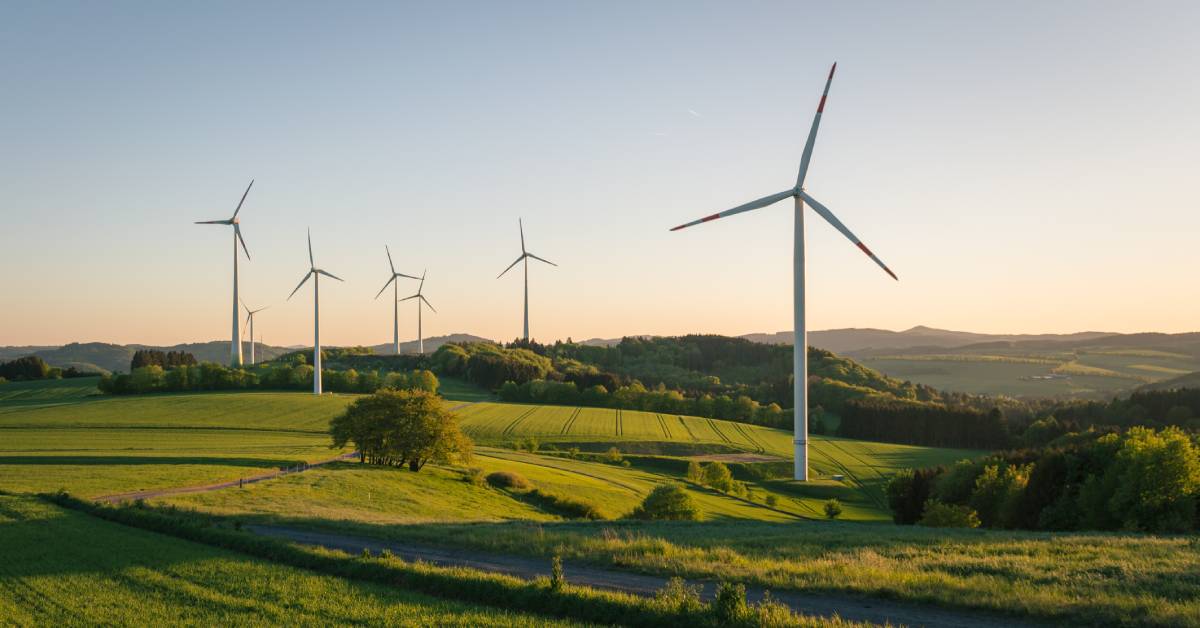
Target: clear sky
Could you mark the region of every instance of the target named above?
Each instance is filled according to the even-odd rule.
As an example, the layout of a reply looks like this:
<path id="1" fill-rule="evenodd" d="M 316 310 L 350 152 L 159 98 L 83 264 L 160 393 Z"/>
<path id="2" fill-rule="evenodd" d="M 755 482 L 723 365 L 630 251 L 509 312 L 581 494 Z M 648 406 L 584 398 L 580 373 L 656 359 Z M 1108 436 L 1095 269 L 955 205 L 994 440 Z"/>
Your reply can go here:
<path id="1" fill-rule="evenodd" d="M 322 283 L 322 340 L 329 345 L 390 342 L 392 309 L 387 298 L 372 299 L 387 278 L 386 243 L 403 273 L 430 269 L 425 293 L 439 312 L 424 319 L 428 336 L 461 331 L 510 340 L 521 331 L 521 277 L 495 278 L 519 253 L 517 217 L 524 217 L 529 250 L 561 266 L 531 266 L 531 328 L 536 339 L 700 332 L 733 334 L 791 329 L 791 209 L 789 203 L 675 233 L 668 227 L 790 187 L 828 66 L 840 62 L 806 186 L 898 272 L 895 283 L 830 228 L 809 213 L 809 328 L 934 326 L 988 332 L 1200 330 L 1197 270 L 1200 265 L 1200 2 L 1050 2 L 722 2 L 300 3 L 6 2 L 0 14 L 0 344 L 53 344 L 75 341 L 171 343 L 228 337 L 231 262 L 229 229 L 190 223 L 228 217 L 250 178 L 258 179 L 241 215 L 253 261 L 243 264 L 242 293 L 251 304 L 272 306 L 257 321 L 269 344 L 311 343 L 311 290 L 284 301 L 307 268 L 305 229 L 311 225 L 318 263 L 347 281 Z M 402 339 L 415 337 L 415 309 L 402 309 Z"/>

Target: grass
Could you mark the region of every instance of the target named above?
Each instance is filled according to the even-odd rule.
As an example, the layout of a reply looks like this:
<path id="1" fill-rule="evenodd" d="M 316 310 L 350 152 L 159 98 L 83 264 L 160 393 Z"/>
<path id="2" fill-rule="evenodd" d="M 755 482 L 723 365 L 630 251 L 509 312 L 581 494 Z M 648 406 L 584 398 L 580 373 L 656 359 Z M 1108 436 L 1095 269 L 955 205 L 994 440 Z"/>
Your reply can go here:
<path id="1" fill-rule="evenodd" d="M 85 399 L 89 396 L 100 394 L 96 386 L 99 381 L 98 377 L 58 380 L 40 380 L 15 382 L 7 382 L 0 385 L 0 407 L 12 408 L 17 406 L 42 405 L 76 402 Z"/>
<path id="2" fill-rule="evenodd" d="M 335 624 L 509 626 L 576 625 L 543 617 L 439 599 L 381 584 L 357 582 L 252 558 L 233 552 L 119 525 L 51 505 L 30 497 L 0 496 L 0 547 L 6 548 L 0 566 L 0 616 L 9 625 L 331 625 Z"/>
<path id="3" fill-rule="evenodd" d="M 364 527 L 358 531 L 384 538 L 538 557 L 555 555 L 613 568 L 690 578 L 725 578 L 780 590 L 866 595 L 948 607 L 987 610 L 1031 618 L 1094 625 L 1195 625 L 1200 613 L 1200 539 L 1095 533 L 1029 533 L 975 530 L 956 530 L 830 522 L 775 523 L 722 521 L 699 523 L 518 523 L 461 525 Z"/>

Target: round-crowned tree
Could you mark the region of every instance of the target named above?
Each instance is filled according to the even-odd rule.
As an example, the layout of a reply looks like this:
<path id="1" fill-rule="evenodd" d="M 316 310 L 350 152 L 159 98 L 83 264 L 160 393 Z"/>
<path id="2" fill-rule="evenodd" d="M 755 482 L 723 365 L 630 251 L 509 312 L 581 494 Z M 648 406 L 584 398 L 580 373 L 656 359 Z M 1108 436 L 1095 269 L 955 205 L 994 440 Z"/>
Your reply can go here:
<path id="1" fill-rule="evenodd" d="M 351 404 L 346 411 L 331 421 L 330 430 L 334 448 L 342 448 L 352 443 L 358 450 L 362 462 L 398 466 L 407 465 L 411 471 L 419 471 L 426 463 L 433 461 L 438 463 L 469 462 L 472 449 L 472 441 L 460 431 L 453 417 L 435 394 L 422 390 L 397 390 L 383 389 L 371 395 L 360 398 Z"/>

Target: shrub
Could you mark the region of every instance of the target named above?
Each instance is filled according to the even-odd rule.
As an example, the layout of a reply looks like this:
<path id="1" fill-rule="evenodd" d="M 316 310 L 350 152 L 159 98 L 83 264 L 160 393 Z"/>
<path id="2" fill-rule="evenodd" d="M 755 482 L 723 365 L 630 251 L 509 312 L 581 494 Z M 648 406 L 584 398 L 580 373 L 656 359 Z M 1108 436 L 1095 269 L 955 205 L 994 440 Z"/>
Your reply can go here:
<path id="1" fill-rule="evenodd" d="M 701 599 L 702 585 L 688 585 L 685 580 L 677 576 L 671 578 L 666 585 L 655 594 L 655 599 L 660 605 L 668 610 L 685 614 L 695 614 L 703 609 L 704 605 Z"/>
<path id="2" fill-rule="evenodd" d="M 719 625 L 738 625 L 744 622 L 748 618 L 749 610 L 746 600 L 746 592 L 744 584 L 734 584 L 726 582 L 721 582 L 718 587 L 712 605 L 713 614 Z"/>
<path id="3" fill-rule="evenodd" d="M 619 449 L 616 446 L 612 447 L 605 453 L 603 458 L 605 462 L 616 464 L 622 462 L 623 458 Z"/>
<path id="4" fill-rule="evenodd" d="M 487 482 L 487 476 L 483 469 L 476 468 L 472 468 L 464 475 L 464 480 L 476 486 L 484 486 Z"/>
<path id="5" fill-rule="evenodd" d="M 700 520 L 700 512 L 694 501 L 684 487 L 678 484 L 672 483 L 657 486 L 631 514 L 631 518 L 651 520 Z"/>
<path id="6" fill-rule="evenodd" d="M 567 517 L 595 520 L 601 520 L 607 518 L 597 505 L 585 499 L 578 497 L 559 495 L 535 488 L 526 496 L 540 505 Z"/>
<path id="7" fill-rule="evenodd" d="M 842 514 L 843 510 L 839 500 L 835 498 L 826 501 L 823 508 L 826 518 L 831 519 L 836 519 Z"/>
<path id="8" fill-rule="evenodd" d="M 699 462 L 694 460 L 688 462 L 687 472 L 686 476 L 689 481 L 699 484 L 703 483 L 703 470 Z"/>
<path id="9" fill-rule="evenodd" d="M 980 526 L 980 520 L 975 511 L 966 506 L 945 503 L 935 499 L 929 499 L 926 504 L 924 514 L 918 523 L 923 526 L 930 527 L 955 527 L 976 528 Z"/>
<path id="10" fill-rule="evenodd" d="M 532 487 L 531 483 L 523 476 L 517 472 L 509 471 L 496 471 L 486 476 L 487 483 L 498 488 L 503 488 L 523 490 Z"/>
<path id="11" fill-rule="evenodd" d="M 728 493 L 734 491 L 735 485 L 732 474 L 727 466 L 721 462 L 713 461 L 703 467 L 703 484 L 720 491 Z"/>
<path id="12" fill-rule="evenodd" d="M 774 494 L 768 494 L 765 499 L 766 505 L 773 508 L 777 506 L 778 501 L 778 497 Z"/>
<path id="13" fill-rule="evenodd" d="M 552 568 L 549 586 L 551 591 L 558 592 L 562 590 L 565 586 L 566 582 L 561 556 L 556 554 L 552 558 Z"/>

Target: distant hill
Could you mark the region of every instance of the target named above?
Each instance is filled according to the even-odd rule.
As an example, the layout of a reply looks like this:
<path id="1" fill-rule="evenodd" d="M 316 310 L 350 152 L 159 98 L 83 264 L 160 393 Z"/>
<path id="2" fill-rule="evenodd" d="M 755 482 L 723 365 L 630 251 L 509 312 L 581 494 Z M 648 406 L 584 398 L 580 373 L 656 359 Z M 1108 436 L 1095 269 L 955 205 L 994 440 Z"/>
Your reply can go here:
<path id="1" fill-rule="evenodd" d="M 428 337 L 424 339 L 424 349 L 426 353 L 431 353 L 444 344 L 466 342 L 494 342 L 493 340 L 466 333 L 456 333 L 444 336 Z M 372 346 L 374 353 L 381 355 L 393 355 L 393 344 L 389 342 Z M 419 343 L 415 340 L 401 342 L 400 349 L 402 354 L 416 353 Z"/>
<path id="2" fill-rule="evenodd" d="M 813 331 L 808 334 L 809 345 L 838 353 L 852 353 L 867 350 L 890 349 L 906 349 L 919 347 L 942 348 L 951 348 L 990 342 L 1066 342 L 1085 341 L 1117 335 L 1109 332 L 1080 332 L 1069 334 L 988 334 L 938 329 L 924 326 L 917 326 L 903 331 L 897 331 L 869 328 L 849 328 Z M 759 343 L 791 345 L 793 331 L 747 334 L 740 337 Z"/>
<path id="3" fill-rule="evenodd" d="M 1139 392 L 1149 391 L 1170 390 L 1186 388 L 1200 388 L 1200 372 L 1194 372 L 1172 378 L 1144 385 L 1138 388 Z"/>
<path id="4" fill-rule="evenodd" d="M 228 341 L 211 341 L 202 343 L 188 343 L 166 346 L 139 344 L 122 345 L 96 342 L 72 343 L 60 347 L 44 346 L 0 347 L 0 360 L 9 360 L 28 355 L 37 355 L 51 365 L 64 368 L 73 366 L 77 369 L 100 372 L 127 372 L 134 353 L 138 350 L 183 351 L 191 353 L 199 360 L 224 364 L 228 362 L 230 345 Z M 486 339 L 470 334 L 452 334 L 425 339 L 425 350 L 428 354 L 447 342 L 481 341 Z M 270 360 L 289 352 L 309 347 L 286 347 L 256 344 L 256 361 Z M 385 343 L 372 347 L 377 354 L 391 354 L 393 344 Z M 401 352 L 412 353 L 418 348 L 415 340 L 401 343 Z M 243 342 L 244 359 L 249 360 L 250 343 Z"/>

